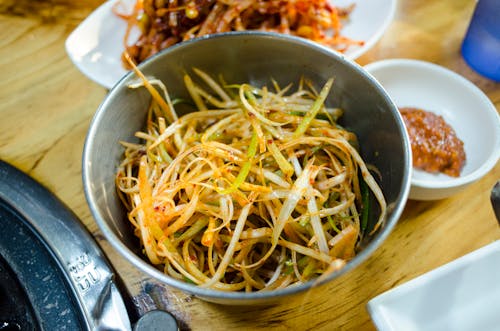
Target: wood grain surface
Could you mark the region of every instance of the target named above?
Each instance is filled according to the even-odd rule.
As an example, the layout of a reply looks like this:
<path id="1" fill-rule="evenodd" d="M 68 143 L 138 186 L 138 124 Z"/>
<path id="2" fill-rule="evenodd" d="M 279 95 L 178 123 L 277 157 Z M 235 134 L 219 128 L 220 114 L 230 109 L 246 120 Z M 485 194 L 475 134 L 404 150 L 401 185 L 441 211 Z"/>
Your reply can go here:
<path id="1" fill-rule="evenodd" d="M 0 2 L 0 158 L 21 169 L 42 183 L 72 209 L 96 238 L 123 280 L 140 312 L 155 308 L 167 309 L 177 317 L 183 329 L 200 330 L 247 330 L 262 329 L 285 330 L 375 330 L 366 309 L 367 301 L 381 293 L 500 238 L 500 231 L 489 202 L 490 189 L 500 178 L 500 163 L 485 177 L 451 198 L 430 202 L 408 201 L 399 223 L 386 241 L 368 260 L 333 284 L 319 288 L 269 307 L 228 307 L 205 302 L 158 283 L 144 275 L 117 254 L 103 237 L 91 215 L 84 197 L 81 178 L 81 158 L 84 139 L 93 115 L 108 91 L 86 78 L 71 62 L 65 52 L 64 43 L 70 32 L 103 1 L 95 0 L 80 1 L 58 0 L 50 1 L 4 0 Z M 460 46 L 474 8 L 475 0 L 399 0 L 393 22 L 378 43 L 357 61 L 362 65 L 385 58 L 411 58 L 424 60 L 442 65 L 462 75 L 477 85 L 500 110 L 500 85 L 484 78 L 470 69 L 461 57 Z"/>

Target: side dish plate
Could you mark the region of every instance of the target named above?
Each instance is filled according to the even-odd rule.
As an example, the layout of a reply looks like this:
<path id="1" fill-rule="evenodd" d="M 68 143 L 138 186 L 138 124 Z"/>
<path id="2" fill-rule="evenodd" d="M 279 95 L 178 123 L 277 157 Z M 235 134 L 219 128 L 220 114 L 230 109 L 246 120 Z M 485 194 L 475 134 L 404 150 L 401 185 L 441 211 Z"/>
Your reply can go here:
<path id="1" fill-rule="evenodd" d="M 500 303 L 500 241 L 496 241 L 397 287 L 379 295 L 368 302 L 367 308 L 376 326 L 379 331 L 412 330 L 425 330 L 429 331 L 446 330 L 464 331 L 483 330 L 497 330 L 500 323 L 500 316 L 497 311 Z"/>
<path id="2" fill-rule="evenodd" d="M 383 87 L 398 107 L 408 107 L 422 109 L 442 117 L 454 130 L 459 139 L 463 141 L 466 157 L 465 164 L 461 171 L 460 176 L 454 177 L 439 173 L 429 173 L 414 167 L 412 173 L 412 180 L 409 198 L 416 200 L 436 200 L 446 198 L 458 193 L 487 174 L 496 164 L 500 156 L 500 118 L 495 106 L 486 94 L 469 80 L 448 68 L 437 64 L 421 60 L 392 58 L 370 63 L 364 67 Z"/>
<path id="3" fill-rule="evenodd" d="M 126 22 L 113 13 L 112 8 L 119 1 L 119 12 L 129 12 L 136 0 L 111 0 L 106 2 L 89 15 L 68 37 L 65 45 L 68 56 L 80 71 L 93 81 L 107 88 L 111 88 L 126 72 L 122 65 L 121 58 L 124 42 L 123 40 L 126 28 Z M 363 46 L 351 48 L 345 52 L 345 56 L 351 59 L 356 59 L 372 47 L 381 37 L 391 22 L 395 12 L 396 0 L 372 0 L 368 1 L 344 0 L 331 0 L 332 4 L 341 7 L 355 3 L 356 7 L 350 15 L 350 20 L 344 26 L 342 34 L 352 39 L 365 41 Z"/>

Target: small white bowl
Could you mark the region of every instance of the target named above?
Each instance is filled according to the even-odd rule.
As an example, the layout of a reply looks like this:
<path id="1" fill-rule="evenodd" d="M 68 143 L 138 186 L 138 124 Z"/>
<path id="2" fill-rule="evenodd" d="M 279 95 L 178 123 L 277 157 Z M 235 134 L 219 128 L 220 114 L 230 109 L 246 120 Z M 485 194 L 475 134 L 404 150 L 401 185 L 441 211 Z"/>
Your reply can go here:
<path id="1" fill-rule="evenodd" d="M 398 107 L 413 107 L 432 112 L 443 117 L 446 122 L 454 129 L 459 139 L 463 140 L 466 157 L 466 162 L 459 177 L 455 178 L 442 174 L 433 174 L 414 168 L 411 181 L 410 199 L 419 200 L 434 200 L 446 198 L 460 191 L 470 184 L 480 179 L 494 167 L 500 157 L 500 119 L 496 108 L 485 94 L 474 84 L 458 74 L 438 65 L 423 61 L 406 59 L 388 59 L 366 65 L 365 69 L 378 80 Z"/>

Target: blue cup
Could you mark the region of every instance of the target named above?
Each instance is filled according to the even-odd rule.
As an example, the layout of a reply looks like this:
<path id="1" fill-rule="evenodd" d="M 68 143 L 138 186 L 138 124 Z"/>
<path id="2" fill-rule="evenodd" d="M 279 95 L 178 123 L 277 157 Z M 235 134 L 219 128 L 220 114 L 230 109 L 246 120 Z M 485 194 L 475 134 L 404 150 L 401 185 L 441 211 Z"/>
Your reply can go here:
<path id="1" fill-rule="evenodd" d="M 462 44 L 462 55 L 469 66 L 480 74 L 497 82 L 500 82 L 500 0 L 479 0 L 476 5 L 473 16 Z"/>

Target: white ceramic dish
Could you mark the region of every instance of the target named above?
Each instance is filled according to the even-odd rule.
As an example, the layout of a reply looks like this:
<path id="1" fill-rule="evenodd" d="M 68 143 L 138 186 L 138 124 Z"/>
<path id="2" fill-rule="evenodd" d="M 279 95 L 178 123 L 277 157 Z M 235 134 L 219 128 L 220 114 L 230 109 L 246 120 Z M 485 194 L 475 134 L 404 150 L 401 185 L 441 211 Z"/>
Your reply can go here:
<path id="1" fill-rule="evenodd" d="M 121 1 L 124 7 L 124 12 L 129 12 L 125 8 L 131 8 L 136 0 L 111 0 L 106 2 L 98 8 L 81 23 L 68 37 L 65 44 L 67 53 L 72 61 L 82 73 L 95 82 L 107 88 L 111 88 L 127 71 L 122 67 L 121 56 L 123 49 L 123 38 L 126 27 L 126 22 L 112 13 L 112 7 L 117 1 Z M 365 40 L 364 46 L 350 48 L 345 54 L 347 58 L 355 59 L 360 56 L 373 46 L 380 38 L 391 22 L 395 12 L 396 0 L 336 0 L 332 2 L 338 6 L 346 6 L 352 3 L 356 3 L 356 8 L 351 14 L 351 18 L 342 31 L 343 35 L 356 40 Z"/>
<path id="2" fill-rule="evenodd" d="M 417 200 L 433 200 L 445 198 L 451 196 L 482 177 L 494 167 L 500 157 L 500 120 L 496 108 L 485 94 L 471 82 L 454 72 L 438 65 L 423 61 L 404 59 L 389 59 L 369 64 L 364 68 L 369 72 L 380 82 L 398 107 L 415 107 L 430 111 L 442 116 L 447 123 L 454 129 L 458 137 L 463 141 L 466 155 L 466 163 L 459 178 L 455 178 L 442 174 L 432 174 L 417 169 L 413 170 L 411 188 L 409 198 Z"/>
<path id="3" fill-rule="evenodd" d="M 368 302 L 367 309 L 374 323 L 379 331 L 394 331 L 398 330 L 413 331 L 421 330 L 432 331 L 452 330 L 457 331 L 488 331 L 499 330 L 500 322 L 500 241 L 496 241 L 488 245 L 379 295 Z"/>

